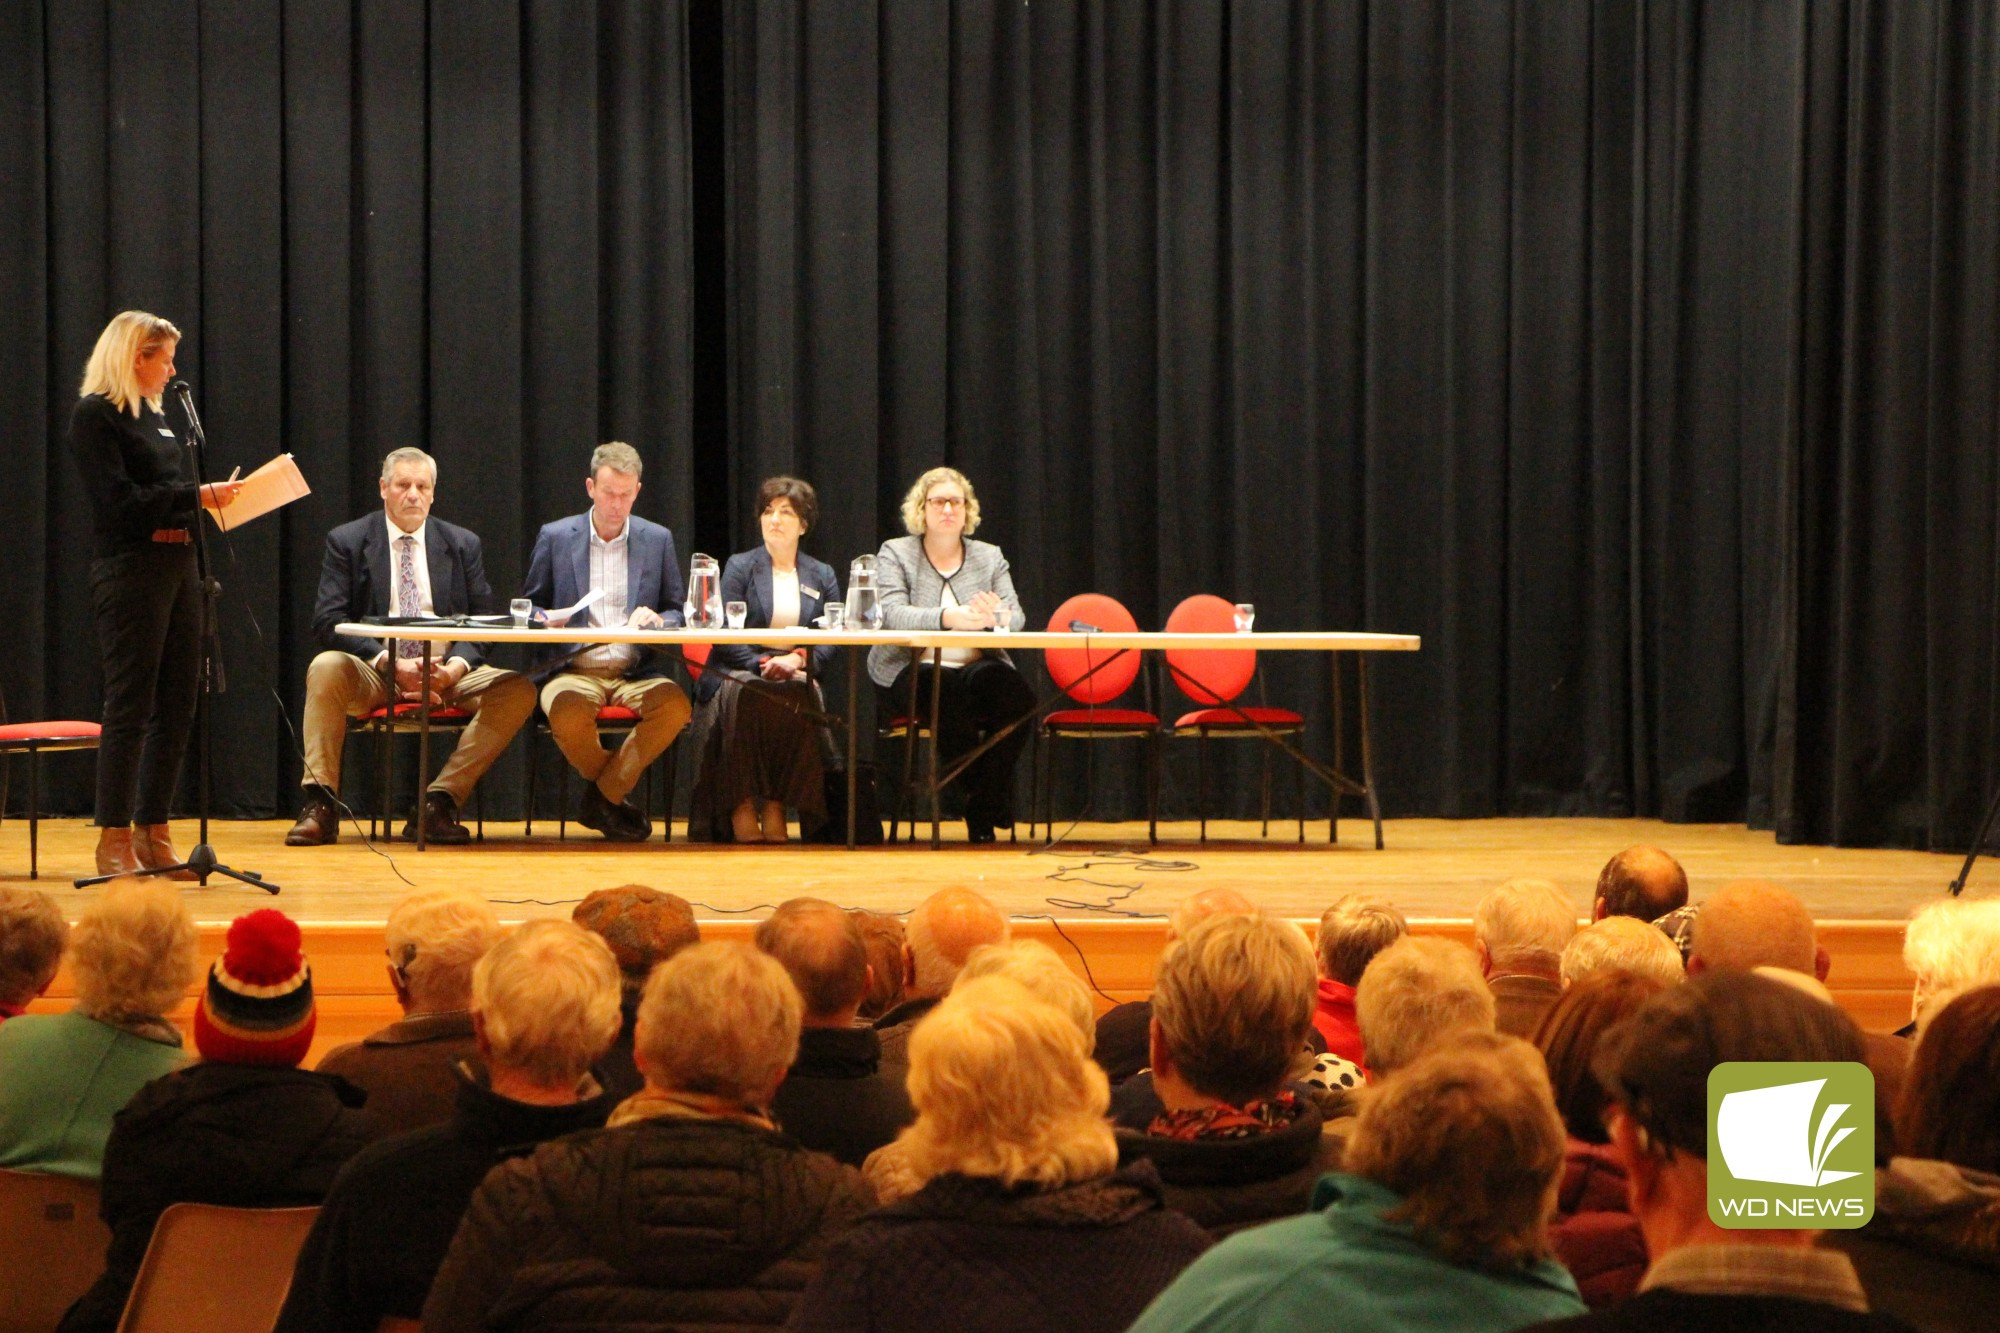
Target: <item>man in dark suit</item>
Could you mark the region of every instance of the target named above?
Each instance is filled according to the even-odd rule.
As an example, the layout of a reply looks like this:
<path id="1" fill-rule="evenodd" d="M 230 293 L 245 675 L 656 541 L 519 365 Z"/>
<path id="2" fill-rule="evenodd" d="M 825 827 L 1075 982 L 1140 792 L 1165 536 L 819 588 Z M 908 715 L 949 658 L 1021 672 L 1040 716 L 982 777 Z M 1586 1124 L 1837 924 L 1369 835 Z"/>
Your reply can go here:
<path id="1" fill-rule="evenodd" d="M 422 643 L 400 640 L 393 660 L 383 639 L 338 634 L 334 627 L 370 616 L 458 615 L 472 612 L 493 595 L 483 570 L 480 538 L 469 531 L 430 516 L 437 474 L 434 460 L 421 449 L 401 448 L 386 456 L 379 485 L 384 509 L 336 528 L 328 536 L 314 616 L 314 633 L 324 649 L 309 666 L 304 720 L 304 809 L 285 841 L 297 847 L 335 842 L 340 819 L 337 799 L 346 720 L 384 705 L 392 686 L 399 701 L 415 701 L 421 680 Z M 485 665 L 479 644 L 454 641 L 433 666 L 432 704 L 466 709 L 474 716 L 403 833 L 414 838 L 416 817 L 426 820 L 426 839 L 433 844 L 463 844 L 471 834 L 456 818 L 460 806 L 535 707 L 535 688 L 527 676 Z"/>
<path id="2" fill-rule="evenodd" d="M 585 782 L 576 819 L 614 841 L 643 841 L 652 831 L 646 816 L 625 800 L 651 763 L 665 751 L 690 718 L 692 705 L 669 675 L 672 657 L 658 648 L 636 644 L 566 645 L 545 651 L 535 677 L 556 744 Z M 630 445 L 611 441 L 594 450 L 585 489 L 592 502 L 588 512 L 546 524 L 539 532 L 521 595 L 534 603 L 537 613 L 572 606 L 591 592 L 600 596 L 569 623 L 607 628 L 658 629 L 681 626 L 684 590 L 670 530 L 630 512 L 641 488 L 642 459 Z M 630 709 L 640 718 L 615 752 L 605 752 L 597 728 L 598 710 L 608 705 Z"/>

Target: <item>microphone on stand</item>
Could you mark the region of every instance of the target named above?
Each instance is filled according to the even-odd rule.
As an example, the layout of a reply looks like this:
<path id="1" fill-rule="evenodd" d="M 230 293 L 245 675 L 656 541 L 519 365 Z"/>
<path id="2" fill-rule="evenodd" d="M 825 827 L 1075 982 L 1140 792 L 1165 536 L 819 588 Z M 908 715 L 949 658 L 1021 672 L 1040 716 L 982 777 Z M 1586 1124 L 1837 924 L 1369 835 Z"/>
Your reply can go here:
<path id="1" fill-rule="evenodd" d="M 1069 623 L 1069 628 L 1072 633 L 1089 634 L 1104 632 L 1101 627 L 1080 620 L 1072 619 Z"/>
<path id="2" fill-rule="evenodd" d="M 185 379 L 175 378 L 168 386 L 168 391 L 174 395 L 182 407 L 190 427 L 188 447 L 192 449 L 203 434 L 200 420 L 193 401 L 191 387 Z"/>

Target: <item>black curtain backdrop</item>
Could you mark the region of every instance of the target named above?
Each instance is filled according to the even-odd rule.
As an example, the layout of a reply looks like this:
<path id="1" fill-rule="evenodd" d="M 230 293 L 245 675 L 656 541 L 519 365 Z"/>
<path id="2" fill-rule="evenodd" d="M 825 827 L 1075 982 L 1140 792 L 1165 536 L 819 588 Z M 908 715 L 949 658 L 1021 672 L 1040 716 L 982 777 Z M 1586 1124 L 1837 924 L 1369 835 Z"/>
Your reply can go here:
<path id="1" fill-rule="evenodd" d="M 1260 626 L 1417 631 L 1425 651 L 1375 661 L 1377 760 L 1391 814 L 1656 814 L 1773 825 L 1784 840 L 1963 847 L 1999 769 L 1995 448 L 2000 366 L 2000 37 L 1993 4 L 1971 0 L 1091 3 L 691 0 L 684 4 L 220 3 L 164 9 L 132 2 L 14 6 L 0 35 L 0 190 L 21 241 L 0 249 L 0 307 L 15 312 L 27 363 L 0 383 L 16 483 L 0 494 L 15 577 L 0 584 L 9 704 L 17 715 L 95 715 L 80 492 L 59 440 L 84 354 L 110 311 L 139 304 L 176 318 L 222 468 L 292 449 L 317 494 L 238 539 L 227 604 L 256 610 L 266 641 L 234 624 L 217 768 L 219 809 L 264 814 L 288 805 L 297 767 L 266 682 L 296 707 L 322 532 L 374 503 L 373 472 L 386 448 L 420 442 L 441 457 L 440 513 L 482 531 L 498 589 L 518 578 L 536 524 L 581 506 L 581 458 L 599 438 L 629 438 L 649 460 L 643 510 L 717 555 L 754 543 L 750 493 L 767 473 L 794 470 L 820 486 L 825 520 L 808 545 L 839 566 L 893 532 L 903 487 L 938 460 L 971 474 L 1037 624 L 1071 591 L 1114 593 L 1149 627 L 1198 590 L 1257 603 Z M 1329 698 L 1323 663 L 1267 654 L 1267 696 L 1312 714 L 1323 754 Z M 1136 814 L 1135 766 L 1100 755 L 1091 809 Z M 1240 746 L 1217 808 L 1252 808 L 1256 751 Z M 85 808 L 88 771 L 59 764 L 57 804 Z M 1168 807 L 1189 810 L 1193 766 L 1179 758 Z M 494 814 L 511 805 L 518 761 L 495 771 Z"/>
<path id="2" fill-rule="evenodd" d="M 15 716 L 96 716 L 100 690 L 86 596 L 90 525 L 64 435 L 84 360 L 110 312 L 134 306 L 165 314 L 184 329 L 178 367 L 195 388 L 218 473 L 292 451 L 315 493 L 213 548 L 224 585 L 228 685 L 216 715 L 214 801 L 220 814 L 268 815 L 295 806 L 299 761 L 271 689 L 297 720 L 325 532 L 380 504 L 375 483 L 386 451 L 418 444 L 439 459 L 437 514 L 479 531 L 497 596 L 512 596 L 539 524 L 583 508 L 589 450 L 606 438 L 629 440 L 648 464 L 639 510 L 682 531 L 690 526 L 690 163 L 684 6 L 675 0 L 500 4 L 223 0 L 189 4 L 56 0 L 6 6 L 0 60 L 0 186 L 11 239 L 0 251 L 0 298 L 26 355 L 0 383 L 11 478 L 0 499 L 11 572 L 0 584 L 0 617 L 13 641 L 3 681 Z M 51 762 L 56 808 L 89 809 L 88 762 Z M 519 763 L 497 767 L 487 792 L 497 814 L 518 803 Z"/>

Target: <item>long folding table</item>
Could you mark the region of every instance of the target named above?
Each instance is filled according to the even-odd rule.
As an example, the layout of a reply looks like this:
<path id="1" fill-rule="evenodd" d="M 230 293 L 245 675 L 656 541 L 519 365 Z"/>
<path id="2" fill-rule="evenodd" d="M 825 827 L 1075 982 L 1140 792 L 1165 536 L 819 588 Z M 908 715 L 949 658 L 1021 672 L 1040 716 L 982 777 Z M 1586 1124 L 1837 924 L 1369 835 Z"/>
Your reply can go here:
<path id="1" fill-rule="evenodd" d="M 1332 663 L 1334 753 L 1332 765 L 1312 758 L 1245 712 L 1239 714 L 1246 723 L 1329 785 L 1336 797 L 1347 793 L 1365 799 L 1374 828 L 1376 848 L 1383 846 L 1379 801 L 1373 771 L 1366 661 L 1373 651 L 1418 651 L 1422 641 L 1415 635 L 1326 631 L 1227 633 L 990 631 L 824 630 L 803 626 L 785 630 L 545 628 L 442 620 L 418 624 L 342 623 L 337 633 L 388 640 L 406 639 L 423 643 L 417 708 L 420 773 L 429 773 L 430 698 L 435 651 L 453 641 L 499 644 L 585 644 L 826 646 L 843 647 L 858 657 L 860 650 L 886 644 L 927 655 L 935 667 L 947 648 L 1105 650 L 1107 661 L 1091 665 L 1089 675 L 1124 653 L 1184 649 L 1325 652 Z M 928 703 L 931 743 L 927 746 L 926 779 L 930 808 L 931 847 L 940 847 L 941 791 L 1000 737 L 995 733 L 940 773 L 937 744 L 941 672 L 934 670 Z M 1342 771 L 1341 653 L 1355 653 L 1361 770 L 1358 780 Z M 847 846 L 856 846 L 857 719 L 863 662 L 849 662 L 846 707 Z M 1064 699 L 1060 692 L 1011 726 L 1027 725 Z M 417 846 L 425 847 L 423 820 L 419 820 Z"/>

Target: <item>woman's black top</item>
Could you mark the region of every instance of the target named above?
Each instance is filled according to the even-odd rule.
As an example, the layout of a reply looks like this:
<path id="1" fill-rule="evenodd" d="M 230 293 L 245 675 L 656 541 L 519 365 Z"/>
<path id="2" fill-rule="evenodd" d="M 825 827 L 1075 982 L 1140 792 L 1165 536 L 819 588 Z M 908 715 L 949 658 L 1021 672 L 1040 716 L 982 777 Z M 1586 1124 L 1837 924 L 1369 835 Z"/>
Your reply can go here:
<path id="1" fill-rule="evenodd" d="M 182 446 L 160 413 L 142 401 L 138 417 L 120 410 L 102 395 L 82 396 L 71 417 L 70 441 L 90 502 L 98 557 L 149 546 L 155 530 L 186 527 L 198 510 L 198 486 L 182 478 Z"/>

